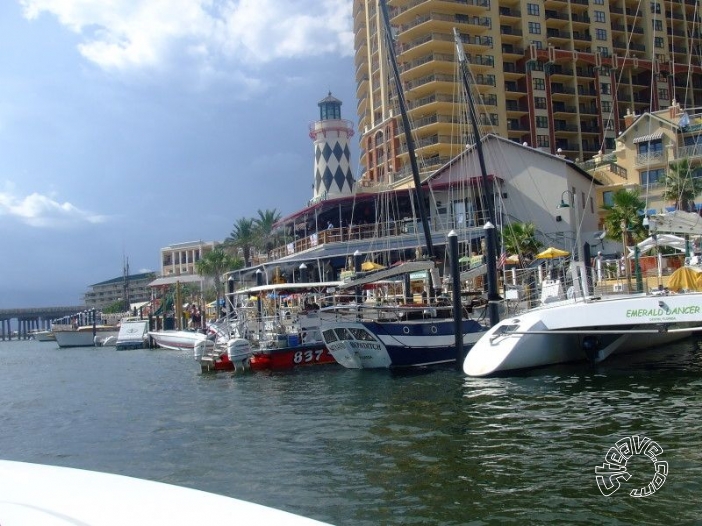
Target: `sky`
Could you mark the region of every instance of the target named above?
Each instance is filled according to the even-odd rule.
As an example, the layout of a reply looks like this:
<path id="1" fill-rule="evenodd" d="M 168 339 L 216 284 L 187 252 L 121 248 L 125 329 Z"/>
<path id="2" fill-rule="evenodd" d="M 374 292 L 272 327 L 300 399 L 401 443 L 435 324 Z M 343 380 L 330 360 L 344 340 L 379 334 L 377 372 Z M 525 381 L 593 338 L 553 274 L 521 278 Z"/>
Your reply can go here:
<path id="1" fill-rule="evenodd" d="M 160 270 L 160 248 L 187 241 L 223 241 L 239 218 L 257 216 L 257 210 L 276 209 L 284 216 L 304 207 L 312 195 L 314 151 L 307 127 L 320 116 L 317 104 L 329 91 L 343 102 L 342 117 L 357 124 L 353 57 L 352 0 L 3 0 L 0 4 L 0 166 L 0 308 L 80 305 L 90 285 L 121 276 L 126 259 L 131 274 Z M 358 134 L 352 140 L 352 165 L 357 172 Z"/>

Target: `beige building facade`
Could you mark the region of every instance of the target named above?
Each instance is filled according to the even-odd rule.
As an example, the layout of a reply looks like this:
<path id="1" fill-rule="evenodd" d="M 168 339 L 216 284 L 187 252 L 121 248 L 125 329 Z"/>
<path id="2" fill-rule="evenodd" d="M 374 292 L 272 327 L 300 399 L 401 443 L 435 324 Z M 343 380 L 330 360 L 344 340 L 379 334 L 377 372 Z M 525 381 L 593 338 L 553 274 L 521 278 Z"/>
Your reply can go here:
<path id="1" fill-rule="evenodd" d="M 209 242 L 199 241 L 188 242 L 180 243 L 161 248 L 161 276 L 164 277 L 186 275 L 193 275 L 197 274 L 195 265 L 205 254 L 213 250 L 219 243 L 212 241 Z"/>
<path id="2" fill-rule="evenodd" d="M 423 173 L 429 173 L 446 163 L 474 140 L 465 123 L 465 110 L 457 102 L 460 92 L 453 28 L 457 30 L 471 65 L 481 130 L 579 162 L 617 149 L 617 136 L 624 131 L 627 112 L 638 114 L 668 108 L 675 100 L 683 107 L 702 106 L 702 75 L 699 61 L 690 57 L 700 57 L 700 14 L 696 0 L 641 2 L 637 0 L 387 0 L 395 38 L 395 49 Z M 388 59 L 379 0 L 354 0 L 355 66 L 362 170 L 361 187 L 392 184 L 411 174 Z"/>

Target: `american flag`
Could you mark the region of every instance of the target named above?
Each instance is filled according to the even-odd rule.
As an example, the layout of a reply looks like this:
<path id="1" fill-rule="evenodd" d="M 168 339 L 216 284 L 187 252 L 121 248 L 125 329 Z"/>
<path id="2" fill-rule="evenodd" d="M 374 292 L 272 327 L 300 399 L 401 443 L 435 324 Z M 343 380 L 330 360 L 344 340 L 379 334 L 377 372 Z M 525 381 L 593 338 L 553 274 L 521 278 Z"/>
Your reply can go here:
<path id="1" fill-rule="evenodd" d="M 500 269 L 504 268 L 504 267 L 506 263 L 507 255 L 505 251 L 502 251 L 497 264 L 497 268 Z"/>

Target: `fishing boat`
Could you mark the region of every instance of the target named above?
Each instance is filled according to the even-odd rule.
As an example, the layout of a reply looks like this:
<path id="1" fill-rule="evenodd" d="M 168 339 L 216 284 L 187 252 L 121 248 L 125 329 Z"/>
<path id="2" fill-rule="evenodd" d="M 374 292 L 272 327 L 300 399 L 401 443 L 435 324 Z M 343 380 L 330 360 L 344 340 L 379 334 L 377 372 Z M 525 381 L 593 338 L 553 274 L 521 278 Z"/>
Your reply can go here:
<path id="1" fill-rule="evenodd" d="M 340 282 L 336 281 L 323 282 L 279 283 L 267 285 L 260 285 L 232 293 L 229 299 L 232 305 L 237 305 L 238 333 L 252 342 L 251 356 L 247 365 L 254 371 L 271 370 L 281 370 L 320 365 L 328 365 L 337 363 L 327 348 L 321 336 L 319 303 L 325 303 L 325 298 L 339 287 Z"/>
<path id="2" fill-rule="evenodd" d="M 302 516 L 225 496 L 179 486 L 114 474 L 41 464 L 0 460 L 0 515 L 3 525 L 48 525 L 121 526 L 128 524 L 159 524 L 172 526 L 200 524 L 222 524 L 234 521 L 238 524 L 257 525 L 282 524 L 296 526 L 325 524 Z"/>
<path id="3" fill-rule="evenodd" d="M 487 329 L 486 325 L 464 315 L 469 313 L 460 308 L 460 313 L 450 304 L 433 301 L 428 300 L 418 305 L 409 304 L 369 306 L 358 301 L 355 305 L 334 307 L 334 317 L 329 312 L 322 322 L 322 336 L 330 352 L 339 363 L 348 368 L 379 368 L 412 367 L 454 363 L 460 359 L 463 351 L 459 346 L 469 349 Z M 358 290 L 370 282 L 409 274 L 420 270 L 428 273 L 431 282 L 427 289 L 437 290 L 442 286 L 436 265 L 431 231 L 427 215 L 411 129 L 398 68 L 387 3 L 381 0 L 380 5 L 384 22 L 388 57 L 393 71 L 412 174 L 418 210 L 424 236 L 426 257 L 365 275 L 355 275 L 343 288 Z M 491 321 L 496 290 L 495 245 L 493 229 L 487 230 L 486 239 L 487 256 L 488 306 Z M 468 103 L 481 166 L 484 203 L 483 208 L 487 211 L 488 223 L 494 224 L 492 208 L 488 198 L 487 177 L 470 89 L 467 86 Z M 457 36 L 456 46 L 463 58 L 462 44 Z M 457 326 L 462 331 L 462 338 L 456 338 Z M 409 297 L 409 292 L 405 286 L 404 296 Z"/>

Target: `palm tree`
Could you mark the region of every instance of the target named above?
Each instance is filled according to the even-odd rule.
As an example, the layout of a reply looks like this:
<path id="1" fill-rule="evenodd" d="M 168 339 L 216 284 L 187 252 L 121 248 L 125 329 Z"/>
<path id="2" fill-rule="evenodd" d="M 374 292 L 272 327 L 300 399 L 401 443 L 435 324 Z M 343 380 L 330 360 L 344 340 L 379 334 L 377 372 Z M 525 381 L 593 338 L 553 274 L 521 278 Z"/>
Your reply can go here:
<path id="1" fill-rule="evenodd" d="M 222 295 L 222 275 L 227 272 L 232 270 L 236 270 L 244 266 L 242 260 L 232 256 L 225 251 L 222 246 L 217 246 L 211 251 L 204 254 L 201 259 L 196 262 L 196 270 L 199 275 L 213 278 L 217 302 L 218 306 Z"/>
<path id="2" fill-rule="evenodd" d="M 257 238 L 254 219 L 246 218 L 240 218 L 234 223 L 232 233 L 231 231 L 230 236 L 225 239 L 225 243 L 241 249 L 243 253 L 245 267 L 251 264 L 250 260 L 251 250 L 256 244 Z"/>
<path id="3" fill-rule="evenodd" d="M 686 158 L 671 164 L 665 180 L 666 187 L 663 195 L 664 199 L 674 201 L 676 210 L 691 211 L 695 211 L 694 200 L 702 191 L 702 179 L 694 177 L 690 171 L 689 161 Z"/>
<path id="4" fill-rule="evenodd" d="M 627 244 L 629 243 L 629 236 L 636 242 L 645 239 L 647 236 L 646 230 L 643 224 L 643 217 L 641 214 L 645 207 L 645 202 L 641 199 L 639 189 L 632 189 L 628 190 L 623 188 L 613 193 L 612 205 L 604 205 L 602 209 L 606 214 L 604 218 L 604 226 L 607 233 L 607 238 L 615 240 L 621 240 L 622 236 L 625 232 L 622 228 L 623 224 L 626 228 Z"/>
<path id="5" fill-rule="evenodd" d="M 504 226 L 502 234 L 502 242 L 504 251 L 511 254 L 516 254 L 526 259 L 530 259 L 538 252 L 542 245 L 536 237 L 536 227 L 534 223 L 528 223 L 514 222 Z"/>
<path id="6" fill-rule="evenodd" d="M 259 249 L 264 250 L 268 253 L 272 249 L 273 235 L 273 228 L 276 222 L 280 220 L 281 216 L 277 209 L 261 211 L 260 208 L 257 212 L 259 217 L 254 219 L 255 228 L 258 239 L 258 245 Z"/>

